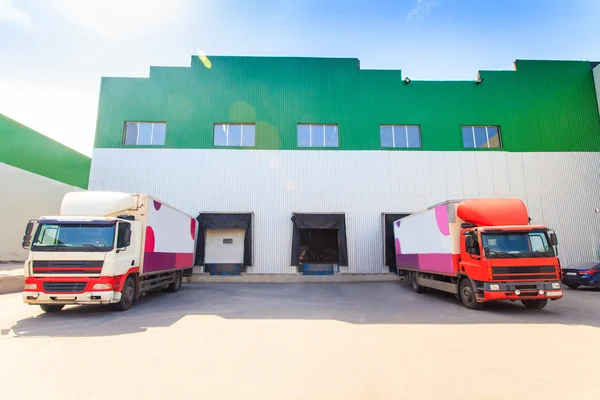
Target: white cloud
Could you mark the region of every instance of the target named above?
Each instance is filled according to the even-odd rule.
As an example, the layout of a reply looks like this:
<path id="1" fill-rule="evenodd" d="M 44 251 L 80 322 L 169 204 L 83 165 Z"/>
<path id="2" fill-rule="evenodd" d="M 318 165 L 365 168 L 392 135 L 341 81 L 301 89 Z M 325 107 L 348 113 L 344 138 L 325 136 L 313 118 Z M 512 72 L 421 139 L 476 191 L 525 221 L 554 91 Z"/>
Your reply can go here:
<path id="1" fill-rule="evenodd" d="M 165 27 L 180 15 L 187 0 L 58 0 L 54 0 L 51 4 L 63 17 L 89 31 L 100 36 L 116 38 L 126 36 L 142 36 Z"/>
<path id="2" fill-rule="evenodd" d="M 417 0 L 417 2 L 413 8 L 406 16 L 406 20 L 409 21 L 418 17 L 425 15 L 431 7 L 435 5 L 435 0 Z"/>
<path id="3" fill-rule="evenodd" d="M 0 80 L 0 112 L 13 119 L 51 138 L 87 155 L 91 155 L 93 146 L 97 109 L 97 94 L 80 92 L 57 86 L 10 80 Z"/>
<path id="4" fill-rule="evenodd" d="M 33 25 L 33 21 L 31 15 L 27 12 L 23 10 L 17 8 L 12 4 L 12 0 L 0 0 L 0 23 L 5 22 L 11 23 L 16 25 L 28 32 L 32 29 Z"/>

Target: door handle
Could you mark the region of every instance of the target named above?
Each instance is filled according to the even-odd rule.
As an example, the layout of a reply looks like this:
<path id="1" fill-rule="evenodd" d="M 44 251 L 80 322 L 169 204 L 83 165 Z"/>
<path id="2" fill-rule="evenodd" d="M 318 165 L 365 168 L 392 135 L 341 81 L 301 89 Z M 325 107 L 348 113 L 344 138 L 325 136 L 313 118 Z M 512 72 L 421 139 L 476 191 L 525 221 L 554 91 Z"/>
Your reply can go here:
<path id="1" fill-rule="evenodd" d="M 134 266 L 135 263 L 133 259 L 131 262 L 131 266 Z"/>

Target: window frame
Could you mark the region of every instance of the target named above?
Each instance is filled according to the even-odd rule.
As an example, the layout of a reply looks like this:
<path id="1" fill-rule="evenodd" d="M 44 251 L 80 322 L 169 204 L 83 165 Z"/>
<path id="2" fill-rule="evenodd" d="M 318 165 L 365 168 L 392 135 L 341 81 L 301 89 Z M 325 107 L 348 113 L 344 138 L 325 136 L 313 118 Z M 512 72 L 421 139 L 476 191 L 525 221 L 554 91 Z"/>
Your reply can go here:
<path id="1" fill-rule="evenodd" d="M 380 149 L 389 149 L 410 150 L 421 149 L 423 148 L 423 144 L 421 130 L 421 124 L 379 124 L 380 132 L 379 130 L 380 140 Z M 392 147 L 387 146 L 383 146 L 381 142 L 381 131 L 382 127 L 392 127 Z M 408 136 L 408 128 L 417 126 L 419 137 L 419 147 L 409 147 L 408 144 L 409 137 Z M 395 128 L 404 126 L 405 131 L 405 135 L 406 147 L 397 147 L 395 139 Z"/>
<path id="2" fill-rule="evenodd" d="M 165 146 L 166 142 L 167 132 L 167 121 L 125 121 L 123 131 L 123 146 Z M 151 135 L 150 144 L 139 144 L 140 124 L 152 124 L 152 130 Z M 164 134 L 165 141 L 161 144 L 153 144 L 154 138 L 154 128 L 156 124 L 164 124 L 165 129 Z M 127 134 L 127 130 L 128 124 L 136 124 L 137 126 L 136 139 L 135 144 L 126 144 Z"/>
<path id="3" fill-rule="evenodd" d="M 302 149 L 336 149 L 340 148 L 340 142 L 339 125 L 332 123 L 297 123 L 296 128 L 296 147 Z M 312 146 L 312 127 L 314 126 L 323 127 L 323 146 Z M 309 126 L 309 146 L 299 146 L 299 126 Z M 327 146 L 326 131 L 326 127 L 336 127 L 337 142 L 337 146 Z"/>
<path id="4" fill-rule="evenodd" d="M 460 126 L 461 140 L 463 149 L 468 150 L 500 150 L 504 149 L 503 144 L 502 138 L 501 129 L 500 125 L 492 125 L 494 124 L 486 125 L 470 125 L 466 124 Z M 488 128 L 492 128 L 490 127 L 496 128 L 498 133 L 497 135 L 498 137 L 499 147 L 477 147 L 477 144 L 475 134 L 475 128 L 485 128 L 486 132 L 486 143 L 490 144 L 489 143 L 490 139 L 488 132 Z M 474 147 L 466 147 L 464 142 L 463 129 L 466 128 L 471 128 L 473 140 Z"/>
<path id="5" fill-rule="evenodd" d="M 251 148 L 256 146 L 256 123 L 252 122 L 239 122 L 233 123 L 221 122 L 217 122 L 213 124 L 213 147 L 217 147 L 219 148 L 223 147 L 234 148 L 244 148 L 249 147 Z M 229 125 L 240 125 L 240 145 L 229 145 Z M 254 141 L 253 145 L 243 145 L 243 136 L 244 126 L 254 126 Z M 215 136 L 215 130 L 217 126 L 226 126 L 226 145 L 220 145 L 222 144 L 217 145 L 215 142 L 216 137 Z"/>

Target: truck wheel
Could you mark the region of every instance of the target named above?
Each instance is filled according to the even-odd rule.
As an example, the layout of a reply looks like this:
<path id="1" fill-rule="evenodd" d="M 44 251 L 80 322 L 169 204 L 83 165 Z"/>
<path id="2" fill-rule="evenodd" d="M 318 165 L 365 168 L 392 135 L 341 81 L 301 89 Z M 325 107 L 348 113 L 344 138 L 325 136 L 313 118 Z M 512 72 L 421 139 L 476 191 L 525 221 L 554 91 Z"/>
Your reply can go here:
<path id="1" fill-rule="evenodd" d="M 460 298 L 463 305 L 470 309 L 479 310 L 483 308 L 484 304 L 477 302 L 474 289 L 470 279 L 468 278 L 463 278 L 460 283 Z"/>
<path id="2" fill-rule="evenodd" d="M 543 309 L 547 304 L 548 300 L 546 299 L 540 299 L 538 300 L 523 300 L 521 301 L 526 308 L 531 309 Z"/>
<path id="3" fill-rule="evenodd" d="M 179 291 L 182 285 L 182 271 L 177 271 L 176 274 L 175 281 L 172 283 L 167 287 L 167 291 L 171 293 L 175 293 Z"/>
<path id="4" fill-rule="evenodd" d="M 41 310 L 47 313 L 52 313 L 61 311 L 64 307 L 64 305 L 55 305 L 47 304 L 44 304 L 40 305 Z"/>
<path id="5" fill-rule="evenodd" d="M 415 272 L 410 272 L 410 280 L 411 286 L 414 292 L 418 293 L 422 293 L 425 291 L 423 286 L 419 285 L 418 280 L 418 274 Z"/>
<path id="6" fill-rule="evenodd" d="M 579 285 L 571 284 L 572 285 L 567 285 L 570 289 L 575 290 L 579 287 Z"/>
<path id="7" fill-rule="evenodd" d="M 115 310 L 120 311 L 125 311 L 129 309 L 132 305 L 134 301 L 136 289 L 135 288 L 135 282 L 133 277 L 129 276 L 126 280 L 122 292 L 121 299 L 118 303 L 114 304 Z"/>

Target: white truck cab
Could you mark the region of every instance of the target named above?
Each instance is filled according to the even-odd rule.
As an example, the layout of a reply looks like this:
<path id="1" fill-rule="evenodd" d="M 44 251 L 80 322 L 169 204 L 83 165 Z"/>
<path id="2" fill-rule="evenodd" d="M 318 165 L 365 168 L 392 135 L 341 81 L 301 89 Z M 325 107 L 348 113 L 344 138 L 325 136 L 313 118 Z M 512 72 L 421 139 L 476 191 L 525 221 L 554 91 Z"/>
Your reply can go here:
<path id="1" fill-rule="evenodd" d="M 193 267 L 195 240 L 195 219 L 147 195 L 106 192 L 77 192 L 67 194 L 62 202 L 60 216 L 47 216 L 28 222 L 22 246 L 30 250 L 24 271 L 25 279 L 24 302 L 28 304 L 39 304 L 45 312 L 60 311 L 66 304 L 114 304 L 120 310 L 127 310 L 141 294 L 150 290 L 167 288 L 174 293 L 181 287 L 183 273 L 190 274 Z"/>

